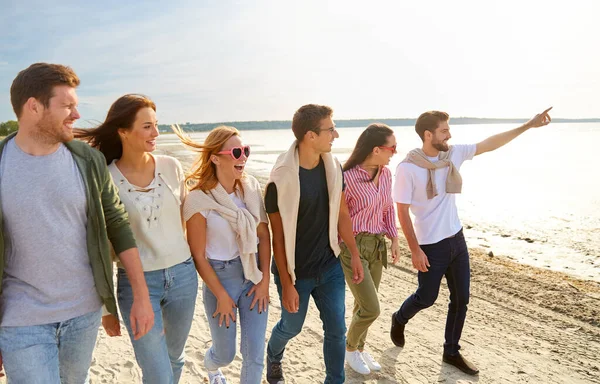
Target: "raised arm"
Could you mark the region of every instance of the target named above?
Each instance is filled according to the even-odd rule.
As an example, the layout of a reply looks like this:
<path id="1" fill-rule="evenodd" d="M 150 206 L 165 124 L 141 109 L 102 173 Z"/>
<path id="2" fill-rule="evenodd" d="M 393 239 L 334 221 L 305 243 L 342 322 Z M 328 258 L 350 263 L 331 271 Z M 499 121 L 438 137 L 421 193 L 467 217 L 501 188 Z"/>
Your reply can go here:
<path id="1" fill-rule="evenodd" d="M 477 144 L 475 155 L 479 155 L 488 152 L 493 151 L 505 145 L 529 129 L 544 126 L 551 122 L 551 118 L 548 113 L 553 108 L 551 107 L 539 114 L 538 114 L 521 126 L 517 128 L 491 136 Z"/>

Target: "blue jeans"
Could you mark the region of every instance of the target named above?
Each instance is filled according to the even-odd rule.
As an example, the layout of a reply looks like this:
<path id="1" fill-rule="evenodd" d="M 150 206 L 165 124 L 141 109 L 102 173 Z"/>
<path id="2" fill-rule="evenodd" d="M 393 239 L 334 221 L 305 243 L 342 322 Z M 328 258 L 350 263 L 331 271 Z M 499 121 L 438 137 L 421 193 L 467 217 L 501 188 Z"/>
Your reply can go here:
<path id="1" fill-rule="evenodd" d="M 442 278 L 445 274 L 450 294 L 450 302 L 447 317 L 445 333 L 444 354 L 454 355 L 458 353 L 460 348 L 459 342 L 464 324 L 470 295 L 470 270 L 468 250 L 462 230 L 455 235 L 434 244 L 420 246 L 427 257 L 430 264 L 428 272 L 418 272 L 418 290 L 407 299 L 396 314 L 396 320 L 404 325 L 421 310 L 432 306 L 437 298 Z"/>
<path id="2" fill-rule="evenodd" d="M 316 278 L 296 279 L 295 286 L 299 296 L 299 309 L 297 313 L 290 313 L 281 305 L 281 318 L 274 327 L 268 344 L 267 355 L 268 362 L 281 362 L 287 343 L 293 338 L 300 333 L 307 313 L 310 297 L 311 295 L 319 311 L 324 330 L 324 338 L 323 351 L 326 370 L 326 377 L 324 382 L 328 384 L 343 383 L 345 379 L 344 367 L 345 355 L 346 332 L 345 319 L 345 280 L 342 268 L 338 261 L 332 267 Z M 281 301 L 282 293 L 282 288 L 279 276 L 275 275 L 275 281 Z"/>
<path id="3" fill-rule="evenodd" d="M 131 340 L 137 362 L 143 373 L 143 383 L 169 384 L 178 383 L 184 364 L 184 347 L 192 324 L 198 287 L 198 278 L 194 263 L 191 258 L 183 262 L 168 268 L 154 271 L 144 272 L 155 317 L 154 326 L 148 333 L 138 340 L 134 340 L 130 320 L 130 314 L 133 301 L 133 294 L 131 285 L 124 270 L 119 269 L 117 294 L 120 310 Z"/>
<path id="4" fill-rule="evenodd" d="M 0 327 L 0 348 L 4 366 L 9 384 L 83 384 L 89 382 L 88 373 L 101 319 L 101 309 L 63 322 L 32 326 Z"/>
<path id="5" fill-rule="evenodd" d="M 235 320 L 239 320 L 241 331 L 241 353 L 243 358 L 240 379 L 240 383 L 257 384 L 261 383 L 264 361 L 265 338 L 268 315 L 268 311 L 258 312 L 258 303 L 252 310 L 250 308 L 254 295 L 248 297 L 248 292 L 254 285 L 251 281 L 245 279 L 240 258 L 239 257 L 230 261 L 209 260 L 210 264 L 218 277 L 220 282 L 231 298 L 236 304 L 239 314 Z M 208 370 L 214 371 L 231 363 L 236 356 L 236 323 L 231 323 L 229 329 L 224 324 L 219 328 L 219 316 L 213 318 L 213 314 L 217 308 L 217 299 L 205 283 L 203 289 L 203 298 L 205 310 L 212 338 L 212 345 L 205 354 L 204 364 Z"/>

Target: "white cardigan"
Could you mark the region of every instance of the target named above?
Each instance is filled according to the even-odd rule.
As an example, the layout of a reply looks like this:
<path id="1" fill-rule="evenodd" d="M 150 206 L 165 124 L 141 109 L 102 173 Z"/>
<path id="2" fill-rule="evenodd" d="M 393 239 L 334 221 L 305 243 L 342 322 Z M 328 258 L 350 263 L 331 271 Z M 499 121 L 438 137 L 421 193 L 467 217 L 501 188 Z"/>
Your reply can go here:
<path id="1" fill-rule="evenodd" d="M 268 184 L 275 183 L 277 190 L 277 202 L 282 222 L 287 263 L 287 269 L 294 284 L 296 280 L 295 269 L 295 254 L 297 222 L 300 196 L 299 167 L 298 142 L 294 141 L 290 149 L 279 156 L 271 172 Z M 341 201 L 343 181 L 341 166 L 338 160 L 329 153 L 325 153 L 321 155 L 324 162 L 327 180 L 327 184 L 329 195 L 329 235 L 330 245 L 336 257 L 340 254 L 340 248 L 338 242 L 338 220 Z"/>

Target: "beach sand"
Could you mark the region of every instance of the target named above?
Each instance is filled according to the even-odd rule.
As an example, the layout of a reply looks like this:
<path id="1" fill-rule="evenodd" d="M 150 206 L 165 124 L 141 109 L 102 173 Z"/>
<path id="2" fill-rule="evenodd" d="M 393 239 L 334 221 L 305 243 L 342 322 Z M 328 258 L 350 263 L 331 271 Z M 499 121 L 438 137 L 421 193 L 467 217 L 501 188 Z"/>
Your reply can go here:
<path id="1" fill-rule="evenodd" d="M 462 339 L 462 352 L 479 366 L 480 377 L 470 377 L 441 361 L 444 328 L 448 299 L 448 292 L 444 282 L 438 300 L 434 306 L 421 312 L 406 326 L 407 343 L 403 349 L 394 346 L 389 337 L 390 317 L 406 297 L 415 290 L 417 279 L 411 264 L 407 246 L 402 244 L 403 256 L 398 264 L 385 269 L 380 289 L 381 317 L 370 327 L 367 348 L 383 367 L 382 371 L 361 377 L 346 366 L 347 383 L 600 383 L 600 284 L 593 282 L 585 282 L 560 274 L 517 264 L 498 257 L 490 257 L 478 250 L 471 250 L 472 268 L 472 295 Z M 323 383 L 324 375 L 322 326 L 315 305 L 311 303 L 302 333 L 288 344 L 283 365 L 288 383 Z M 141 383 L 141 377 L 127 336 L 111 339 L 101 330 L 91 369 L 92 383 Z M 203 365 L 203 356 L 212 341 L 199 292 L 195 318 L 186 348 L 187 360 L 181 383 L 208 382 Z M 267 339 L 281 312 L 276 287 L 271 283 L 271 301 Z M 233 363 L 223 370 L 230 382 L 238 384 L 242 358 L 239 353 Z M 353 300 L 351 293 L 346 291 L 347 325 Z"/>
<path id="2" fill-rule="evenodd" d="M 564 274 L 522 265 L 498 256 L 488 256 L 486 249 L 470 249 L 472 274 L 471 299 L 461 342 L 463 354 L 480 368 L 479 376 L 471 377 L 442 362 L 442 347 L 448 299 L 448 291 L 444 280 L 436 305 L 419 313 L 406 327 L 406 344 L 404 348 L 395 348 L 389 337 L 391 315 L 416 288 L 417 280 L 406 244 L 401 240 L 402 256 L 397 265 L 392 265 L 384 272 L 380 288 L 381 315 L 370 328 L 366 348 L 383 366 L 382 371 L 363 377 L 346 367 L 346 382 L 351 383 L 600 383 L 600 283 L 579 280 Z M 311 302 L 302 333 L 288 344 L 283 363 L 287 383 L 323 383 L 324 375 L 322 326 L 315 305 Z M 90 371 L 91 383 L 141 383 L 141 373 L 137 365 L 129 339 L 123 326 L 123 337 L 111 338 L 100 331 Z M 204 353 L 212 342 L 202 303 L 201 289 L 198 295 L 195 317 L 186 347 L 187 361 L 180 383 L 208 383 L 203 365 Z M 267 339 L 280 314 L 280 304 L 275 286 L 271 282 L 271 301 Z M 233 363 L 223 370 L 230 383 L 239 383 L 242 356 L 238 353 Z M 346 324 L 350 321 L 353 298 L 348 288 L 346 294 Z M 191 158 L 181 158 L 185 169 L 190 163 Z M 470 230 L 465 228 L 467 238 Z"/>

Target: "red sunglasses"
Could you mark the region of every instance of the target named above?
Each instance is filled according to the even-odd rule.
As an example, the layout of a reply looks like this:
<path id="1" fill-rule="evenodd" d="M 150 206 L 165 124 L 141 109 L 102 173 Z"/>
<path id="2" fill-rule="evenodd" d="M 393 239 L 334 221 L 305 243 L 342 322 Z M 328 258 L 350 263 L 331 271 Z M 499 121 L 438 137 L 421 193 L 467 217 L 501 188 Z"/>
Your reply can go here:
<path id="1" fill-rule="evenodd" d="M 217 153 L 220 154 L 229 154 L 231 155 L 233 159 L 237 160 L 241 158 L 242 154 L 243 153 L 245 157 L 249 157 L 250 153 L 250 146 L 244 146 L 242 147 L 234 147 L 229 150 L 221 151 Z"/>
<path id="2" fill-rule="evenodd" d="M 378 148 L 391 151 L 393 153 L 397 153 L 396 149 L 396 145 L 394 145 L 390 147 L 386 146 L 378 146 Z"/>

